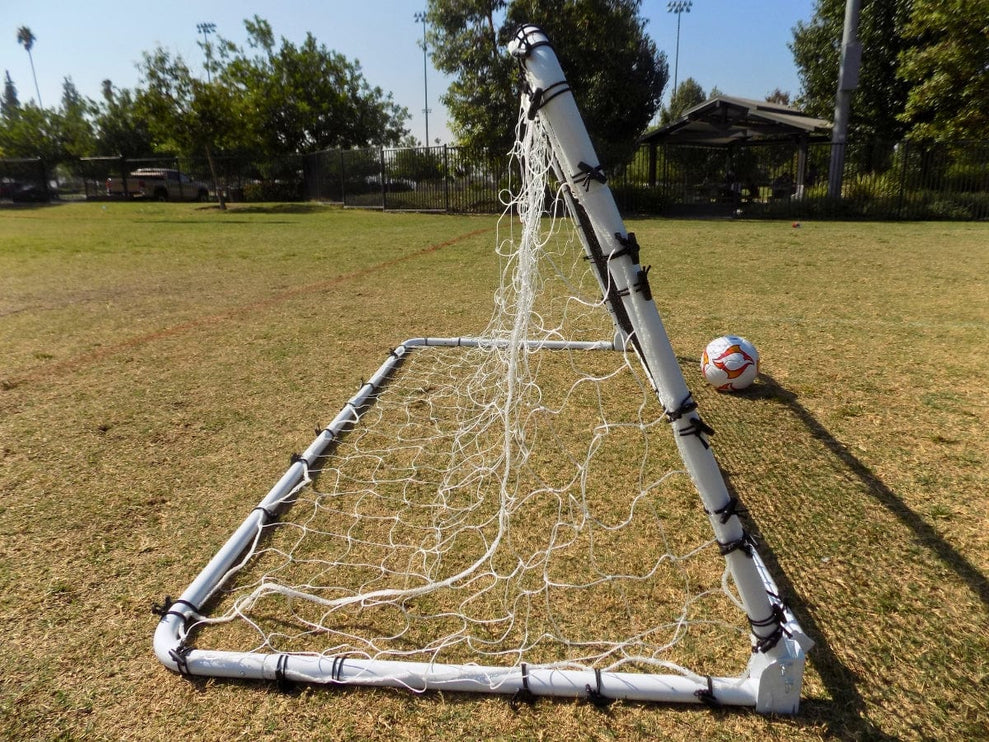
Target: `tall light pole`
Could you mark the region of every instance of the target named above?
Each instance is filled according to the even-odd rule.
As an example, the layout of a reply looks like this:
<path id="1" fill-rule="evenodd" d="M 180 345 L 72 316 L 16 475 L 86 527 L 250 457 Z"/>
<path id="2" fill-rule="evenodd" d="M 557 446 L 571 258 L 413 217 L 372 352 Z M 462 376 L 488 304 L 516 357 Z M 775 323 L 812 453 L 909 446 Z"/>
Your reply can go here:
<path id="1" fill-rule="evenodd" d="M 428 117 L 430 110 L 428 106 L 427 58 L 427 42 L 426 38 L 427 26 L 427 14 L 424 12 L 415 12 L 414 19 L 416 23 L 422 22 L 423 26 L 423 38 L 422 42 L 423 54 L 424 84 L 424 107 L 423 111 L 425 116 L 425 146 L 430 146 L 428 122 Z"/>
<path id="2" fill-rule="evenodd" d="M 210 75 L 211 60 L 210 47 L 208 39 L 208 35 L 214 33 L 216 30 L 216 24 L 209 22 L 197 23 L 197 29 L 204 37 L 204 47 L 206 55 L 206 62 L 207 80 L 209 84 L 211 81 L 211 73 Z"/>
<path id="3" fill-rule="evenodd" d="M 676 92 L 678 76 L 678 62 L 679 52 L 680 32 L 681 14 L 685 12 L 689 13 L 692 5 L 692 0 L 671 0 L 667 5 L 668 12 L 675 13 L 677 17 L 677 29 L 675 59 L 674 78 L 674 85 L 671 94 L 672 101 L 672 95 Z"/>

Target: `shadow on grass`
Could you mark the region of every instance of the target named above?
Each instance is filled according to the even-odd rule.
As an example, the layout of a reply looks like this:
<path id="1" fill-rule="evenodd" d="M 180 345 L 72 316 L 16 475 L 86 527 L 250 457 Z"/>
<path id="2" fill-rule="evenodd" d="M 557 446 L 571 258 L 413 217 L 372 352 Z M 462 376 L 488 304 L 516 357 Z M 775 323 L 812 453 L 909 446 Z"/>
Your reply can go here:
<path id="1" fill-rule="evenodd" d="M 7 211 L 13 211 L 18 210 L 22 211 L 54 208 L 61 205 L 65 202 L 51 200 L 53 201 L 0 201 L 0 209 Z"/>
<path id="2" fill-rule="evenodd" d="M 870 496 L 896 518 L 913 534 L 917 541 L 932 552 L 937 558 L 958 575 L 985 607 L 989 609 L 989 579 L 939 534 L 936 529 L 915 512 L 867 466 L 852 453 L 849 448 L 839 441 L 804 407 L 798 401 L 796 395 L 779 385 L 772 377 L 762 372 L 759 377 L 762 383 L 750 388 L 749 393 L 738 395 L 743 399 L 774 399 L 785 404 L 808 430 L 814 438 L 822 443 L 865 487 Z"/>
<path id="3" fill-rule="evenodd" d="M 834 437 L 798 400 L 797 395 L 781 386 L 769 375 L 762 373 L 757 384 L 735 395 L 737 399 L 752 401 L 769 399 L 783 403 L 801 424 L 856 478 L 863 484 L 868 495 L 904 525 L 918 542 L 928 549 L 945 565 L 954 571 L 984 605 L 989 606 L 989 580 L 920 516 L 906 505 L 903 500 L 841 442 Z M 800 717 L 813 721 L 815 717 L 829 725 L 831 734 L 840 737 L 850 734 L 863 735 L 870 739 L 894 739 L 875 727 L 866 717 L 866 705 L 857 688 L 858 678 L 842 661 L 828 641 L 827 634 L 816 622 L 812 605 L 808 604 L 788 578 L 771 549 L 762 541 L 759 550 L 784 598 L 795 614 L 802 627 L 816 643 L 809 654 L 832 700 L 805 699 L 801 702 Z M 759 532 L 758 517 L 746 516 L 755 534 Z M 737 495 L 727 472 L 722 471 L 727 487 L 733 495 Z"/>
<path id="4" fill-rule="evenodd" d="M 775 554 L 765 541 L 759 539 L 758 551 L 777 585 L 781 597 L 793 612 L 804 631 L 815 643 L 808 654 L 830 696 L 830 700 L 801 699 L 798 715 L 792 722 L 799 726 L 802 720 L 812 724 L 822 721 L 832 727 L 829 731 L 835 736 L 842 737 L 851 732 L 858 734 L 866 732 L 869 739 L 891 740 L 896 738 L 885 735 L 865 719 L 866 705 L 857 687 L 858 677 L 841 660 L 828 641 L 827 634 L 816 621 L 812 606 L 808 605 L 781 566 Z M 747 523 L 749 533 L 760 534 L 758 518 L 747 512 L 743 518 Z M 729 493 L 744 502 L 734 487 L 729 473 L 722 468 L 722 475 Z"/>
<path id="5" fill-rule="evenodd" d="M 228 212 L 233 213 L 266 214 L 308 214 L 325 211 L 331 207 L 321 203 L 307 202 L 303 203 L 270 203 L 248 204 L 238 203 L 228 204 Z"/>

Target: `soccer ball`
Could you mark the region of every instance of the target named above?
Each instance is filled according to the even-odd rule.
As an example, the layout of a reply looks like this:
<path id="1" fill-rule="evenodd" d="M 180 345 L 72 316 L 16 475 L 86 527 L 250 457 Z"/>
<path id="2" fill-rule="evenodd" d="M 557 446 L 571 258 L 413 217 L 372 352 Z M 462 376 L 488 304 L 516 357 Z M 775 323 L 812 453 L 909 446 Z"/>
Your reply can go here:
<path id="1" fill-rule="evenodd" d="M 707 382 L 720 391 L 736 391 L 746 388 L 754 381 L 759 371 L 759 354 L 753 344 L 744 338 L 732 334 L 713 339 L 706 347 L 701 358 L 700 368 Z"/>

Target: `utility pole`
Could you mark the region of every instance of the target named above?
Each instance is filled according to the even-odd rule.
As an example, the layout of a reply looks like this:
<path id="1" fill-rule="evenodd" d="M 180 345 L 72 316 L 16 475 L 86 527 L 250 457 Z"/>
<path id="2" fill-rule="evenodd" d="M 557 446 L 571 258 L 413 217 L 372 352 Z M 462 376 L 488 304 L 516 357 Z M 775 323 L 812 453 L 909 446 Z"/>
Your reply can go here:
<path id="1" fill-rule="evenodd" d="M 852 92 L 857 88 L 862 55 L 862 46 L 858 39 L 858 28 L 861 0 L 846 0 L 844 23 L 832 139 L 828 186 L 828 198 L 836 199 L 841 197 L 844 163 L 846 151 L 851 99 Z"/>

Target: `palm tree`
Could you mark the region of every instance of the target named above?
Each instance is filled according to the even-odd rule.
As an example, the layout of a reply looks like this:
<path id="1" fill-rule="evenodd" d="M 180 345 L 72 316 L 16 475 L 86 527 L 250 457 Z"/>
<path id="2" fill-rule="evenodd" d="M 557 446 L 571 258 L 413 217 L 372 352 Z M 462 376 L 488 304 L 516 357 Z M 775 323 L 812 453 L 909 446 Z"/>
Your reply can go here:
<path id="1" fill-rule="evenodd" d="M 29 56 L 34 82 L 38 99 L 39 108 L 43 108 L 40 92 L 38 85 L 36 74 L 33 62 L 33 57 L 31 50 L 36 39 L 30 28 L 26 26 L 18 27 L 17 36 L 18 43 L 23 45 Z"/>

